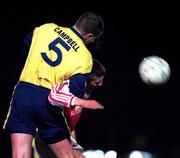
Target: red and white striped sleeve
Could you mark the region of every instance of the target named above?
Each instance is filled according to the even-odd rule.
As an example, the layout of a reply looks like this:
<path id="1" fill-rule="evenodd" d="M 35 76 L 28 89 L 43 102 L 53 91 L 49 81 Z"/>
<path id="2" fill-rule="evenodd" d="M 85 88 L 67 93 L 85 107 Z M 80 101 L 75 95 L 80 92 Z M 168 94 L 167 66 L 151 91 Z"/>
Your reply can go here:
<path id="1" fill-rule="evenodd" d="M 76 97 L 71 93 L 69 91 L 69 80 L 65 80 L 67 81 L 63 81 L 62 84 L 58 85 L 60 84 L 55 84 L 52 88 L 48 97 L 49 102 L 53 105 L 61 107 L 67 107 L 74 106 L 74 101 Z"/>

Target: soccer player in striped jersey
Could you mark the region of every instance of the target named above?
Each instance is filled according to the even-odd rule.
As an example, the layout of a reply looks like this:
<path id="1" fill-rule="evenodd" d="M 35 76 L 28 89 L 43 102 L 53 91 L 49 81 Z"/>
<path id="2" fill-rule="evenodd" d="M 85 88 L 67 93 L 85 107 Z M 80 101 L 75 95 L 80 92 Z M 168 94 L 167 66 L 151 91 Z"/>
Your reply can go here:
<path id="1" fill-rule="evenodd" d="M 59 84 L 64 85 L 59 92 L 62 98 L 61 105 L 69 107 L 77 105 L 87 108 L 102 109 L 103 107 L 97 100 L 87 100 L 80 98 L 84 95 L 85 84 L 89 74 L 91 72 L 93 60 L 91 54 L 87 48 L 86 45 L 93 42 L 103 33 L 104 27 L 104 22 L 100 16 L 92 12 L 87 12 L 80 16 L 79 18 L 72 27 L 63 27 L 53 23 L 47 23 L 35 28 L 27 37 L 25 40 L 26 46 L 29 48 L 24 49 L 28 54 L 22 71 L 19 80 L 14 89 L 9 112 L 6 120 L 5 121 L 4 128 L 8 130 L 11 134 L 12 148 L 12 158 L 31 158 L 32 154 L 32 140 L 36 133 L 37 127 L 40 136 L 47 143 L 58 158 L 74 158 L 73 148 L 70 142 L 70 137 L 68 129 L 66 125 L 64 117 L 59 113 L 63 110 L 56 106 L 52 106 L 51 101 L 53 97 L 49 96 L 51 90 L 54 85 Z M 67 87 L 69 88 L 67 92 Z"/>

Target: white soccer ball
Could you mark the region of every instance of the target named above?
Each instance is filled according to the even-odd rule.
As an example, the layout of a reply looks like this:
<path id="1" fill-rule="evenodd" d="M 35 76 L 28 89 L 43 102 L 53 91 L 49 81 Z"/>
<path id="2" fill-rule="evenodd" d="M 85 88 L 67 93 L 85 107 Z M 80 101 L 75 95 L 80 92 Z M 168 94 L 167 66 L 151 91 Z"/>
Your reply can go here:
<path id="1" fill-rule="evenodd" d="M 154 56 L 149 56 L 144 58 L 139 65 L 139 73 L 140 77 L 144 83 L 148 84 L 149 85 L 160 85 L 165 83 L 169 80 L 171 71 L 170 68 L 169 64 L 163 59 L 161 57 L 153 55 Z"/>

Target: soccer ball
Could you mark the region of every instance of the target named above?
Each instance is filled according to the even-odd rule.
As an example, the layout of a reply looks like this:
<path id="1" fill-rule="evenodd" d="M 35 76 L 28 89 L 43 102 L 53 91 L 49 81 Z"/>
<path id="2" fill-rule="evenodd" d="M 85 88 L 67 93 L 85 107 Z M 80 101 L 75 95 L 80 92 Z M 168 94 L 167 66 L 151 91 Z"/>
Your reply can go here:
<path id="1" fill-rule="evenodd" d="M 164 84 L 169 80 L 171 71 L 169 65 L 165 60 L 158 56 L 153 55 L 144 58 L 139 65 L 139 73 L 140 77 L 144 83 L 148 84 L 149 85 L 160 85 Z"/>

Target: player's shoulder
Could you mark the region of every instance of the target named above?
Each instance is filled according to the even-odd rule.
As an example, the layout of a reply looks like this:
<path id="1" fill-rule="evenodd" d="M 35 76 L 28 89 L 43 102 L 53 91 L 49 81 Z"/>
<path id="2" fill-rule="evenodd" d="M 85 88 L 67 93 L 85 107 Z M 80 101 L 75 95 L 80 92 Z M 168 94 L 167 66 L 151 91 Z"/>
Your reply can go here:
<path id="1" fill-rule="evenodd" d="M 93 60 L 92 55 L 88 48 L 87 49 L 86 45 L 82 44 L 80 47 L 79 51 L 83 52 L 81 54 L 81 58 L 84 60 L 80 60 L 79 63 L 80 64 L 85 66 L 89 65 L 88 66 L 92 65 Z"/>
<path id="2" fill-rule="evenodd" d="M 87 53 L 83 58 L 85 60 L 81 60 L 80 63 L 82 66 L 83 67 L 85 68 L 87 72 L 85 73 L 89 73 L 91 70 L 93 63 L 93 61 L 91 53 Z"/>
<path id="3" fill-rule="evenodd" d="M 45 23 L 43 24 L 42 24 L 37 28 L 42 29 L 47 29 L 59 27 L 58 26 L 56 23 Z"/>

